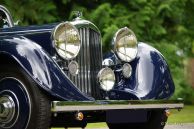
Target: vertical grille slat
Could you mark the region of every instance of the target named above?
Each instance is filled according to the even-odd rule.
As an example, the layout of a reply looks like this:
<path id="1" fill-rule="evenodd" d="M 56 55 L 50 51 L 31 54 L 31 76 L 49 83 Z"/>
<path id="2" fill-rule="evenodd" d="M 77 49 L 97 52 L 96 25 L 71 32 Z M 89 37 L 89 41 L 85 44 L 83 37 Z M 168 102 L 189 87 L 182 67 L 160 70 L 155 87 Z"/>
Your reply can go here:
<path id="1" fill-rule="evenodd" d="M 93 63 L 93 67 L 94 65 L 92 72 L 93 70 L 94 71 L 95 67 L 96 69 L 96 65 L 98 61 L 97 59 L 98 59 L 96 52 L 98 51 L 98 50 L 96 46 L 95 36 L 93 32 L 92 34 L 93 44 L 91 48 L 92 49 L 96 49 L 96 51 L 94 51 L 93 55 L 94 55 L 92 63 Z M 93 88 L 94 93 L 96 93 L 96 89 L 94 86 Z M 92 79 L 93 85 L 95 85 L 94 77 L 93 77 L 93 81 Z M 92 76 L 96 76 L 95 75 L 95 73 L 93 72 L 92 75 Z M 95 61 L 96 59 L 96 63 Z"/>
<path id="2" fill-rule="evenodd" d="M 85 41 L 85 28 L 84 28 L 82 33 L 83 35 L 82 39 L 83 39 L 81 53 L 81 57 L 82 61 L 80 62 L 82 62 L 80 66 L 81 68 L 81 72 L 80 70 L 81 74 L 80 72 L 81 76 L 81 82 L 82 82 L 80 87 L 81 91 L 85 91 L 83 90 L 84 84 L 84 50 L 85 52 L 84 48 L 85 44 L 84 45 Z"/>
<path id="3" fill-rule="evenodd" d="M 90 70 L 91 72 L 90 65 L 91 60 L 90 57 L 91 59 L 90 55 L 91 57 L 90 52 L 89 45 L 90 47 L 90 42 L 89 38 L 87 38 L 87 54 L 88 56 L 87 60 L 88 58 L 87 65 L 87 84 L 90 84 L 91 86 L 88 85 L 87 88 L 88 88 L 88 92 L 91 93 L 92 92 L 91 87 L 92 86 L 91 83 L 90 78 L 91 80 L 90 76 L 91 78 L 90 73 L 91 75 Z M 87 33 L 87 37 L 90 37 L 89 36 L 89 32 Z M 87 30 L 89 31 L 89 29 Z"/>
<path id="4" fill-rule="evenodd" d="M 86 53 L 87 49 L 87 44 L 82 45 L 84 46 L 83 51 L 84 54 L 83 55 L 84 64 L 83 65 L 83 82 L 84 82 L 82 86 L 83 88 L 83 90 L 86 94 L 87 92 L 87 88 L 86 90 L 87 85 L 86 81 L 87 82 L 86 77 L 87 71 L 86 70 L 87 64 L 86 66 L 87 61 L 87 57 Z M 84 39 L 85 42 L 83 43 L 87 43 L 87 36 L 86 38 L 87 34 L 87 28 L 84 29 L 84 36 L 85 34 Z"/>
<path id="5" fill-rule="evenodd" d="M 80 91 L 86 94 L 96 98 L 99 97 L 99 88 L 97 82 L 97 74 L 100 70 L 102 68 L 101 64 L 102 60 L 101 54 L 102 55 L 100 34 L 89 28 L 80 28 L 79 31 L 81 39 L 81 45 L 80 52 L 76 58 L 75 61 L 77 61 L 79 65 L 79 74 L 75 76 L 70 75 L 69 73 L 67 74 L 72 81 L 79 90 L 80 88 Z"/>
<path id="6" fill-rule="evenodd" d="M 78 73 L 77 78 L 75 85 L 80 86 L 80 73 L 79 75 Z M 80 59 L 77 55 L 76 60 L 77 62 L 78 60 L 79 66 L 80 68 Z M 82 32 L 83 31 L 79 30 L 80 37 L 82 37 Z"/>

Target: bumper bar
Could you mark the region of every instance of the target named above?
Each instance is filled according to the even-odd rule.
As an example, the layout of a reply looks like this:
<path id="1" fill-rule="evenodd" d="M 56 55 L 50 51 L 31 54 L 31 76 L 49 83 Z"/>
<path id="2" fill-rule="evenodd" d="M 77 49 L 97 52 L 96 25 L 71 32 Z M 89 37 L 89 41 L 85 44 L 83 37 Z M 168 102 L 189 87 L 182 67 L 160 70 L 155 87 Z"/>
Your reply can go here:
<path id="1" fill-rule="evenodd" d="M 182 109 L 184 106 L 184 104 L 179 101 L 144 101 L 140 100 L 138 101 L 104 101 L 86 102 L 65 102 L 57 101 L 59 102 L 54 101 L 53 104 L 52 112 L 55 113 L 63 112 L 67 112 L 86 111 L 100 111 L 117 110 L 122 110 L 126 109 L 131 110 L 135 110 L 140 109 L 138 110 L 145 109 L 143 110 L 150 109 Z"/>

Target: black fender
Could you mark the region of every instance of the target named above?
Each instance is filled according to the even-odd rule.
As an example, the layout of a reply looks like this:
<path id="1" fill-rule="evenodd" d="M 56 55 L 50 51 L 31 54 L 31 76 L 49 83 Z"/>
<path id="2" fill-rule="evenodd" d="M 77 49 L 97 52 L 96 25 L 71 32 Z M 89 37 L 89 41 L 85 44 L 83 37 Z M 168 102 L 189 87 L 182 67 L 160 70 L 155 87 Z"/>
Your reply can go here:
<path id="1" fill-rule="evenodd" d="M 16 36 L 14 37 L 4 37 L 4 39 L 0 40 L 0 59 L 3 63 L 3 59 L 8 58 L 13 62 L 17 62 L 21 68 L 25 70 L 25 71 L 29 76 L 37 85 L 39 87 L 50 95 L 54 97 L 56 97 L 63 100 L 68 100 L 75 101 L 73 100 L 84 101 L 89 101 L 94 99 L 85 95 L 80 91 L 74 85 L 66 75 L 59 67 L 55 61 L 49 55 L 49 54 L 36 43 L 24 37 L 20 36 Z"/>

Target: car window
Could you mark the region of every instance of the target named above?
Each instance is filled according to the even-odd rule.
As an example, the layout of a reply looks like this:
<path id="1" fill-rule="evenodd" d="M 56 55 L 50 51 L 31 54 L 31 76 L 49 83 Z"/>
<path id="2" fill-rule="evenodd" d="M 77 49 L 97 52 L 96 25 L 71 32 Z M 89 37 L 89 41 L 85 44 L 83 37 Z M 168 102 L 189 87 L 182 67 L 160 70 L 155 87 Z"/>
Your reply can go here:
<path id="1" fill-rule="evenodd" d="M 8 27 L 7 19 L 5 13 L 4 12 L 0 10 L 0 28 L 4 28 Z"/>

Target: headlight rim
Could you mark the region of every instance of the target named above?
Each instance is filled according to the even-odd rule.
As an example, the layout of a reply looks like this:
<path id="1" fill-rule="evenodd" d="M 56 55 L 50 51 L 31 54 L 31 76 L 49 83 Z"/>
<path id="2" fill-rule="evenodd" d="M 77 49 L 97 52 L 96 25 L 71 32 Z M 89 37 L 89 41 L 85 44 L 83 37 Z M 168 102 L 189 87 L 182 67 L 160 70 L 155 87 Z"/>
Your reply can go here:
<path id="1" fill-rule="evenodd" d="M 81 38 L 78 30 L 72 23 L 67 21 L 68 22 L 62 22 L 55 26 L 53 30 L 52 31 L 51 38 L 52 36 L 52 43 L 54 48 L 59 56 L 60 57 L 65 60 L 68 61 L 75 59 L 78 55 L 80 51 L 81 47 Z M 62 55 L 59 53 L 59 49 L 57 48 L 55 40 L 55 36 L 57 32 L 57 29 L 61 26 L 66 24 L 69 24 L 72 28 L 73 26 L 73 28 L 77 33 L 79 40 L 79 49 L 78 49 L 76 54 L 71 58 L 67 58 Z"/>
<path id="2" fill-rule="evenodd" d="M 113 46 L 113 50 L 118 59 L 121 60 L 121 61 L 126 63 L 127 62 L 128 63 L 132 61 L 137 57 L 138 51 L 138 42 L 137 38 L 135 34 L 131 29 L 127 27 L 122 27 L 124 28 L 120 28 L 119 31 L 118 29 L 114 36 L 112 42 Z M 128 61 L 125 60 L 120 57 L 117 50 L 116 45 L 117 47 L 117 38 L 121 31 L 126 31 L 126 30 L 130 32 L 128 33 L 130 33 L 135 37 L 136 41 L 136 52 L 134 58 L 133 58 Z"/>
<path id="3" fill-rule="evenodd" d="M 98 75 L 97 74 L 99 84 L 101 89 L 107 92 L 111 91 L 114 87 L 116 82 L 116 77 L 114 72 L 111 68 L 107 67 L 102 68 L 99 72 Z M 106 85 L 105 88 L 103 87 L 100 80 L 100 76 L 101 76 L 103 71 L 105 71 L 106 70 L 110 70 L 112 72 L 114 79 L 113 78 L 114 81 L 113 86 L 112 84 L 111 88 L 108 89 Z"/>
<path id="4" fill-rule="evenodd" d="M 128 63 L 124 63 L 122 67 L 122 75 L 127 79 L 129 79 L 132 75 L 133 70 L 131 64 Z M 131 70 L 130 71 L 128 75 L 124 74 L 127 72 L 123 70 L 127 67 Z"/>

